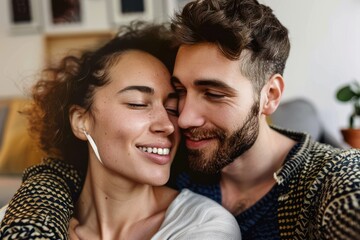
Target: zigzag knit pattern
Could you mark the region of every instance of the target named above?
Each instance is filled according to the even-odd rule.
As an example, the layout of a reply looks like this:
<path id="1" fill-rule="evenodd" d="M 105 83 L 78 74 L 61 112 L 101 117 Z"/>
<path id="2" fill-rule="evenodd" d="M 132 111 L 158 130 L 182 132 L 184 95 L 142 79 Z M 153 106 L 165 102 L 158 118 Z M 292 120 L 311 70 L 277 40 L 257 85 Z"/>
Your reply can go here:
<path id="1" fill-rule="evenodd" d="M 337 149 L 330 146 L 311 141 L 310 136 L 287 131 L 283 133 L 300 142 L 301 146 L 293 157 L 287 161 L 277 175 L 278 182 L 280 186 L 278 216 L 280 234 L 282 239 L 360 239 L 360 151 L 356 149 Z"/>
<path id="2" fill-rule="evenodd" d="M 68 224 L 74 208 L 71 196 L 76 197 L 80 192 L 81 184 L 81 180 L 76 170 L 60 160 L 50 159 L 45 159 L 43 164 L 32 167 L 26 170 L 23 177 L 24 181 L 20 188 L 10 202 L 0 228 L 0 239 L 31 239 L 67 239 Z"/>

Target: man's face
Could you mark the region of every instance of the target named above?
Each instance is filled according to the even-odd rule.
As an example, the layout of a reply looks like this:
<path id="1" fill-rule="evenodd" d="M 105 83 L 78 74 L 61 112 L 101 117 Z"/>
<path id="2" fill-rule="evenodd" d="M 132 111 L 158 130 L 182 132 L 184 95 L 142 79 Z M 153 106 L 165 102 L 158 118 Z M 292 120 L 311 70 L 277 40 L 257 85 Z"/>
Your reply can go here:
<path id="1" fill-rule="evenodd" d="M 189 165 L 193 170 L 208 173 L 216 173 L 250 148 L 257 138 L 259 129 L 259 96 L 255 95 L 251 82 L 240 73 L 240 60 L 232 61 L 226 58 L 220 51 L 216 45 L 207 43 L 193 45 L 185 45 L 181 46 L 177 55 L 172 82 L 180 97 L 179 104 L 180 116 L 178 122 L 184 133 L 189 155 Z"/>

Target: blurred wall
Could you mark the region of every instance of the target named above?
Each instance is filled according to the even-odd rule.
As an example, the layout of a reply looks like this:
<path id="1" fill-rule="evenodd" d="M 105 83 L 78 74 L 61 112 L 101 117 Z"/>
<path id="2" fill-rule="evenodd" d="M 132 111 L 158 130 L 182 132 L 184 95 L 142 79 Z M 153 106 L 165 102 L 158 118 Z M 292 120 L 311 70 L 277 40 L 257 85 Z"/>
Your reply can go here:
<path id="1" fill-rule="evenodd" d="M 348 122 L 348 117 L 352 110 L 351 105 L 338 102 L 335 97 L 336 90 L 342 85 L 356 79 L 360 82 L 360 0 L 305 0 L 301 1 L 289 0 L 260 0 L 260 2 L 270 6 L 283 24 L 290 30 L 291 50 L 286 69 L 284 74 L 286 85 L 283 100 L 299 97 L 304 97 L 311 100 L 316 106 L 319 112 L 325 127 L 339 139 L 342 138 L 339 131 L 340 127 L 346 127 Z"/>
<path id="2" fill-rule="evenodd" d="M 113 31 L 117 28 L 114 24 L 110 15 L 113 6 L 108 4 L 110 0 L 80 0 L 82 4 L 82 25 L 74 28 L 70 27 L 51 28 L 46 20 L 49 15 L 48 9 L 50 0 L 33 0 L 39 2 L 39 13 L 41 14 L 43 30 L 37 33 L 15 34 L 11 31 L 10 22 L 9 4 L 11 0 L 1 0 L 0 5 L 0 97 L 14 96 L 22 96 L 26 91 L 44 65 L 45 56 L 44 39 L 46 35 L 63 34 L 83 32 L 94 32 Z M 154 20 L 158 22 L 165 20 L 163 9 L 167 4 L 163 4 L 163 0 L 149 0 L 154 3 Z"/>
<path id="3" fill-rule="evenodd" d="M 299 97 L 305 97 L 314 102 L 325 125 L 336 137 L 340 139 L 339 128 L 346 126 L 348 117 L 351 111 L 351 106 L 337 102 L 335 98 L 335 92 L 338 87 L 356 78 L 360 81 L 360 0 L 305 0 L 301 1 L 289 0 L 259 0 L 263 3 L 270 6 L 283 24 L 289 29 L 292 47 L 290 55 L 284 76 L 286 83 L 284 100 Z M 23 95 L 24 89 L 33 81 L 34 75 L 42 68 L 44 59 L 43 34 L 11 35 L 9 30 L 7 1 L 0 1 L 0 97 Z M 84 0 L 84 16 L 86 20 L 85 30 L 105 30 L 111 28 L 105 0 Z M 158 5 L 156 15 L 161 18 L 162 12 Z M 160 4 L 161 0 L 153 0 L 154 4 Z"/>
<path id="4" fill-rule="evenodd" d="M 0 97 L 6 96 L 21 95 L 24 87 L 25 81 L 29 81 L 32 77 L 35 71 L 39 69 L 42 64 L 43 55 L 42 42 L 42 36 L 39 34 L 31 34 L 15 36 L 10 34 L 9 21 L 8 0 L 4 1 L 0 1 L 0 78 Z"/>

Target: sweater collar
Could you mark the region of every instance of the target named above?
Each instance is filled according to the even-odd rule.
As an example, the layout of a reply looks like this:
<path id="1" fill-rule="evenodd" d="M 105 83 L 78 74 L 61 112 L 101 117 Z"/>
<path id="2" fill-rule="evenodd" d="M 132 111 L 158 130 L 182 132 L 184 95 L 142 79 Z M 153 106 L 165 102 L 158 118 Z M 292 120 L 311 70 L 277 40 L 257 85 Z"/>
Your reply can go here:
<path id="1" fill-rule="evenodd" d="M 279 170 L 274 173 L 274 177 L 277 182 L 279 186 L 287 186 L 290 180 L 293 176 L 297 176 L 302 168 L 309 153 L 309 147 L 312 141 L 310 134 L 290 130 L 272 126 L 273 129 L 297 142 L 288 154 L 282 166 Z"/>

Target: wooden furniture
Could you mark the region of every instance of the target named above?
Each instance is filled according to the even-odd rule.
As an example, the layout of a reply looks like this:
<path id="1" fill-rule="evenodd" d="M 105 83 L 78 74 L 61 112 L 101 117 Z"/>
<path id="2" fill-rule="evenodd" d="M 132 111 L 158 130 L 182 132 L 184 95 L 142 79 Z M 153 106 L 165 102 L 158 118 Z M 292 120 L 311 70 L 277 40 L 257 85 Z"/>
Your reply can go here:
<path id="1" fill-rule="evenodd" d="M 102 45 L 113 37 L 115 33 L 110 31 L 105 31 L 101 32 L 90 32 L 58 34 L 44 35 L 45 60 L 45 65 L 53 64 L 57 62 L 66 55 L 71 54 L 78 55 L 81 51 L 93 49 L 98 47 Z"/>

